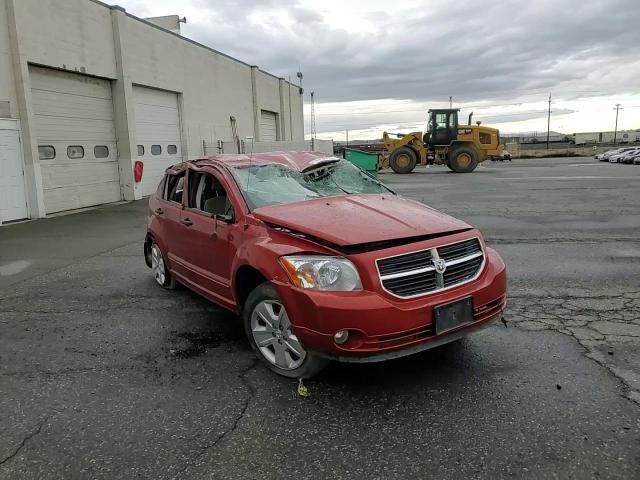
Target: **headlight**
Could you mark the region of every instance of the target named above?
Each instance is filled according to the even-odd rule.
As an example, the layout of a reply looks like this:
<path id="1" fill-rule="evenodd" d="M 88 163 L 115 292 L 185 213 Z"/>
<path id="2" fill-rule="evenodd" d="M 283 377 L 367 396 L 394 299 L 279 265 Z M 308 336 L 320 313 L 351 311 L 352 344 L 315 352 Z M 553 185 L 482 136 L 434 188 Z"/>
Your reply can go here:
<path id="1" fill-rule="evenodd" d="M 280 258 L 280 262 L 287 272 L 293 284 L 299 288 L 336 291 L 347 291 L 362 290 L 362 285 L 357 270 L 351 261 L 341 257 L 319 256 L 286 256 Z"/>

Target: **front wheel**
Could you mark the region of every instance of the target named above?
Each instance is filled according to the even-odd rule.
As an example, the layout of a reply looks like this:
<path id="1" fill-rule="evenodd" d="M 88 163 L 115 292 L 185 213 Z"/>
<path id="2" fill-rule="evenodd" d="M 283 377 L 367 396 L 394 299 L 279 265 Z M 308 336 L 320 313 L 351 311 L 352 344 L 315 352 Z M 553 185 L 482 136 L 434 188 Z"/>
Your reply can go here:
<path id="1" fill-rule="evenodd" d="M 328 360 L 322 358 L 307 351 L 298 339 L 293 329 L 285 308 L 272 284 L 265 282 L 252 291 L 247 300 L 243 309 L 243 321 L 246 333 L 250 343 L 262 362 L 273 371 L 288 378 L 310 378 L 317 374 L 328 364 Z"/>
<path id="2" fill-rule="evenodd" d="M 395 173 L 407 174 L 413 171 L 417 163 L 418 159 L 416 152 L 412 148 L 406 147 L 401 147 L 391 153 L 389 160 L 390 166 Z"/>

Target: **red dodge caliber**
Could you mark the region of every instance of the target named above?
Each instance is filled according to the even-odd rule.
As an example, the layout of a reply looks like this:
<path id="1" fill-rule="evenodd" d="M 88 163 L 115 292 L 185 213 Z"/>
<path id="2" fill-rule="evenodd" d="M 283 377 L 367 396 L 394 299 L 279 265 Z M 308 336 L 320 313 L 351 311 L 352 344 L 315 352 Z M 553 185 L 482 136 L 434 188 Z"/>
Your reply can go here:
<path id="1" fill-rule="evenodd" d="M 506 305 L 506 267 L 497 253 L 486 246 L 480 232 L 467 224 L 413 200 L 404 199 L 345 160 L 317 152 L 280 152 L 251 155 L 220 155 L 185 163 L 169 168 L 149 203 L 148 231 L 144 246 L 146 262 L 160 285 L 169 289 L 180 283 L 221 306 L 241 315 L 249 342 L 263 362 L 275 372 L 289 377 L 308 378 L 322 369 L 330 359 L 347 362 L 373 362 L 407 355 L 457 340 L 500 316 Z"/>

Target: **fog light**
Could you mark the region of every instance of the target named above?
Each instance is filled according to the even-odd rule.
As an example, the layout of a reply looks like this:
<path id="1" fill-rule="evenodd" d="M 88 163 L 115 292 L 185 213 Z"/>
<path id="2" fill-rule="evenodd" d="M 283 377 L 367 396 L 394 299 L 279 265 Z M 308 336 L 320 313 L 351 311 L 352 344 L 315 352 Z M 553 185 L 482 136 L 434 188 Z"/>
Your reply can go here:
<path id="1" fill-rule="evenodd" d="M 345 343 L 346 343 L 349 338 L 349 331 L 347 330 L 340 330 L 334 334 L 334 340 L 336 344 L 341 345 Z"/>

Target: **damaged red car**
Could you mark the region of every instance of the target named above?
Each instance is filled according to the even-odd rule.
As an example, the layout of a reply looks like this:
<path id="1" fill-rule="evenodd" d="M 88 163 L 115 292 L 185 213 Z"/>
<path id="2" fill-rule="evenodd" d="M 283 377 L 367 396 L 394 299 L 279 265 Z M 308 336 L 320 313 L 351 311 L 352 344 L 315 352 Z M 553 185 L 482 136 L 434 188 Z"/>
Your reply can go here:
<path id="1" fill-rule="evenodd" d="M 169 168 L 149 203 L 148 230 L 144 246 L 145 259 L 160 286 L 171 289 L 179 283 L 241 316 L 249 342 L 267 367 L 287 377 L 308 378 L 320 371 L 331 359 L 346 362 L 373 362 L 408 355 L 456 340 L 498 318 L 506 306 L 506 267 L 497 253 L 486 245 L 480 232 L 467 224 L 413 200 L 402 197 L 345 160 L 325 154 L 306 152 L 283 152 L 248 155 L 220 155 L 185 163 Z"/>

